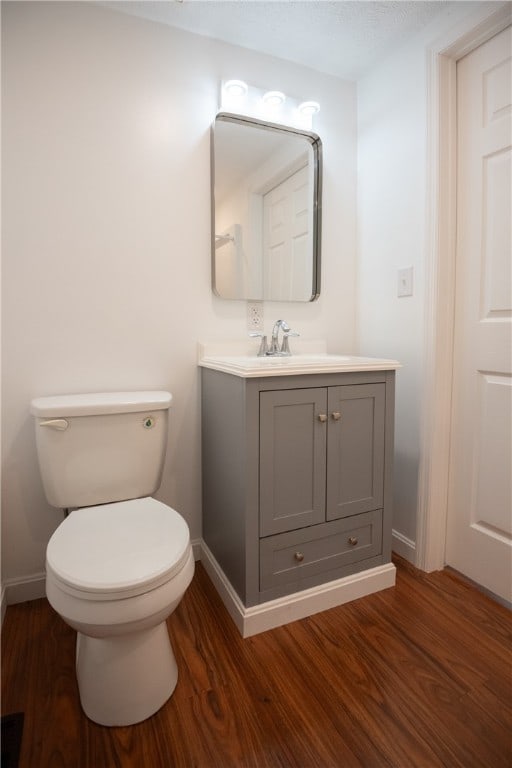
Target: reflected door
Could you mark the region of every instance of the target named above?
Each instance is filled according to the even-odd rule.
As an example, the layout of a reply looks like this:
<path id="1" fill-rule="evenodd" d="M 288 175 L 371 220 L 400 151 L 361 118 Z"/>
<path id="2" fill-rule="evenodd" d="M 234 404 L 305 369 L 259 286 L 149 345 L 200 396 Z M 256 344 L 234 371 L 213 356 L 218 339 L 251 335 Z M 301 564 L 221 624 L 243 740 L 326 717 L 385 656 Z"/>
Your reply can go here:
<path id="1" fill-rule="evenodd" d="M 508 28 L 461 60 L 457 65 L 458 153 L 458 171 L 456 301 L 450 490 L 446 558 L 447 563 L 506 600 L 511 600 L 511 526 L 512 505 L 511 482 L 512 371 L 511 220 L 511 32 Z"/>
<path id="2" fill-rule="evenodd" d="M 263 265 L 264 299 L 269 300 L 294 300 L 307 294 L 312 281 L 312 265 L 309 256 L 311 249 L 311 216 L 308 191 L 309 187 L 308 167 L 303 167 L 264 195 L 263 204 L 263 246 L 264 254 Z"/>

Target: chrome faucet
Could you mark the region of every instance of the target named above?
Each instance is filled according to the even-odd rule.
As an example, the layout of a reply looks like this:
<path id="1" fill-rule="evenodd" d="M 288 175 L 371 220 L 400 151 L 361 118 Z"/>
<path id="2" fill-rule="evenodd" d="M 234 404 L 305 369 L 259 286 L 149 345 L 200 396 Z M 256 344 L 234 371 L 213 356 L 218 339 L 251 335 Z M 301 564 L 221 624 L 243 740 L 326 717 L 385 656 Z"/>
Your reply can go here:
<path id="1" fill-rule="evenodd" d="M 291 329 L 288 325 L 285 320 L 278 319 L 275 324 L 273 328 L 270 346 L 269 350 L 267 354 L 271 356 L 275 356 L 280 355 L 282 351 L 279 347 L 279 332 L 281 328 L 284 334 L 291 332 Z"/>
<path id="2" fill-rule="evenodd" d="M 268 356 L 291 356 L 288 340 L 290 336 L 298 337 L 300 334 L 293 331 L 288 325 L 286 321 L 280 319 L 276 321 L 273 328 L 270 346 L 267 345 L 267 337 L 260 332 L 251 332 L 248 336 L 261 338 L 260 348 L 257 354 L 259 357 Z M 283 336 L 281 346 L 279 344 L 279 331 L 283 330 Z"/>

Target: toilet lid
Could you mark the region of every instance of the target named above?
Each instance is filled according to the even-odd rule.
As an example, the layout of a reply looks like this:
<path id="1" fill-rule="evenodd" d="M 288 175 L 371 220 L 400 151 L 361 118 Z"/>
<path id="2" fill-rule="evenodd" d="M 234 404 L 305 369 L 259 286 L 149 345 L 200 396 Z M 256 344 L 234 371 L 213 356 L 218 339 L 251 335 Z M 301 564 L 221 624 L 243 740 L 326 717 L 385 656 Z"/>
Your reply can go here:
<path id="1" fill-rule="evenodd" d="M 173 509 L 150 497 L 75 510 L 64 520 L 51 537 L 47 549 L 47 568 L 62 584 L 91 595 L 91 599 L 101 599 L 101 595 L 116 593 L 121 597 L 142 593 L 163 584 L 182 568 L 189 555 L 190 546 L 189 529 L 184 519 Z"/>

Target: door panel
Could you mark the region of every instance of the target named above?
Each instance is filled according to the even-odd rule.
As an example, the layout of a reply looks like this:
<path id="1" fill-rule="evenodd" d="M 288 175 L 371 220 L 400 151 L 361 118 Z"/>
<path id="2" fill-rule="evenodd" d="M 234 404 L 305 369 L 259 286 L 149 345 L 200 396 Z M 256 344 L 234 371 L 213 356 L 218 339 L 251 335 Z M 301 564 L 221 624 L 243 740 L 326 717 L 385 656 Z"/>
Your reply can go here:
<path id="1" fill-rule="evenodd" d="M 325 521 L 326 423 L 317 417 L 326 413 L 327 399 L 326 389 L 321 388 L 264 392 L 260 393 L 260 535 L 266 536 Z"/>
<path id="2" fill-rule="evenodd" d="M 504 599 L 511 600 L 511 521 L 512 507 L 511 474 L 512 375 L 511 168 L 512 101 L 511 96 L 511 31 L 510 27 L 462 59 L 457 65 L 458 175 L 455 330 L 450 481 L 446 562 Z"/>
<path id="3" fill-rule="evenodd" d="M 329 387 L 328 473 L 327 502 L 327 519 L 331 520 L 380 508 L 383 503 L 383 481 L 385 384 L 367 384 L 363 385 Z"/>
<path id="4" fill-rule="evenodd" d="M 307 295 L 307 286 L 311 285 L 312 273 L 308 258 L 312 241 L 312 234 L 310 230 L 310 213 L 308 203 L 308 191 L 309 185 L 308 168 L 305 167 L 296 172 L 265 195 L 263 200 L 264 218 L 263 246 L 264 250 L 264 279 L 265 297 L 269 299 L 292 300 L 295 296 Z"/>

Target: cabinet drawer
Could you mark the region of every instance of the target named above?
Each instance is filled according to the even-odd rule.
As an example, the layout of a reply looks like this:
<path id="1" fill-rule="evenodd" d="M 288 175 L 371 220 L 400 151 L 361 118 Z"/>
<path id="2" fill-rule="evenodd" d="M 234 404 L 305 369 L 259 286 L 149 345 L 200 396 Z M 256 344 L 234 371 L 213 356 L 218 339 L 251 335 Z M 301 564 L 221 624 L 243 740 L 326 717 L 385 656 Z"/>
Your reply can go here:
<path id="1" fill-rule="evenodd" d="M 260 540 L 260 591 L 285 584 L 298 583 L 303 579 L 378 555 L 382 550 L 382 510 L 373 511 L 291 532 L 276 535 Z"/>

